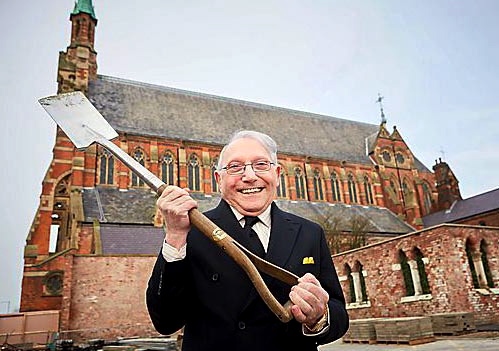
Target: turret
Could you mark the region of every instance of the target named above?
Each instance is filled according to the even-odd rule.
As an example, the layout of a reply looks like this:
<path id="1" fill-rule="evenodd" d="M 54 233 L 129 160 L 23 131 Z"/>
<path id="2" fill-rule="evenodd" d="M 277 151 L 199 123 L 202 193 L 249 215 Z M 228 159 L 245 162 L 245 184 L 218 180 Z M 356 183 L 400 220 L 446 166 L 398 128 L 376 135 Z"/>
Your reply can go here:
<path id="1" fill-rule="evenodd" d="M 439 159 L 433 167 L 435 174 L 436 186 L 438 194 L 437 209 L 439 211 L 449 209 L 454 202 L 458 200 L 462 200 L 459 188 L 458 181 L 447 163 L 443 161 L 439 158 Z"/>
<path id="2" fill-rule="evenodd" d="M 87 92 L 89 80 L 96 79 L 97 71 L 96 52 L 94 48 L 95 28 L 97 24 L 97 20 L 91 0 L 77 0 L 70 16 L 70 20 L 72 25 L 70 45 L 65 52 L 60 52 L 59 56 L 58 79 L 58 93 L 62 93 L 77 90 Z"/>

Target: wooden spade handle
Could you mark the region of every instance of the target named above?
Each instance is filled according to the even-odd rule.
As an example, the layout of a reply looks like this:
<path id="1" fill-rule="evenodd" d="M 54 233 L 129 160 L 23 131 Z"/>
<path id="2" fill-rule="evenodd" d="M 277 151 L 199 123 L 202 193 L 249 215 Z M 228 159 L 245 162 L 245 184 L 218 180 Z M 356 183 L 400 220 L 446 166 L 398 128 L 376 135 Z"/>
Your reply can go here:
<path id="1" fill-rule="evenodd" d="M 194 208 L 189 211 L 190 222 L 214 243 L 220 247 L 224 251 L 245 271 L 258 293 L 269 308 L 277 317 L 280 321 L 285 323 L 290 321 L 293 317 L 291 310 L 292 302 L 288 301 L 283 305 L 280 304 L 270 291 L 263 280 L 259 272 L 253 263 L 239 247 L 235 244 L 235 240 L 215 224 L 196 208 Z M 163 189 L 167 186 L 163 186 L 158 189 L 158 194 L 161 194 Z"/>

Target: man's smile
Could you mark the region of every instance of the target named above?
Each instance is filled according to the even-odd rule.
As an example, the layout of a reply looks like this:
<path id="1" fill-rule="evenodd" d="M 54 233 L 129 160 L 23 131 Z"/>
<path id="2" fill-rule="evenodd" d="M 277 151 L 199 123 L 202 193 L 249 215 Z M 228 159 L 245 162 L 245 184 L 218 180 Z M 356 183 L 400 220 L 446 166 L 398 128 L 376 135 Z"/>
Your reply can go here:
<path id="1" fill-rule="evenodd" d="M 239 192 L 243 193 L 244 194 L 250 194 L 257 193 L 261 192 L 264 188 L 265 187 L 254 187 L 252 188 L 248 188 L 239 190 Z"/>

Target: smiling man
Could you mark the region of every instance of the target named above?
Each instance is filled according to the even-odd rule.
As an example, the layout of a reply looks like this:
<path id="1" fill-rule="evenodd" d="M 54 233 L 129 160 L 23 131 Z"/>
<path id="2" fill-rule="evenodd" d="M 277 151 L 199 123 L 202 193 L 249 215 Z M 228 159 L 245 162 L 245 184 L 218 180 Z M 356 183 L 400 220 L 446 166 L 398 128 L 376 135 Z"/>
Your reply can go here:
<path id="1" fill-rule="evenodd" d="M 147 290 L 147 305 L 154 326 L 161 334 L 171 334 L 185 326 L 182 350 L 259 350 L 317 350 L 317 346 L 337 339 L 345 333 L 348 327 L 348 317 L 343 296 L 321 226 L 305 219 L 280 210 L 273 201 L 279 184 L 281 169 L 277 161 L 277 145 L 271 137 L 255 131 L 242 131 L 235 134 L 221 152 L 218 168 L 215 174 L 222 197 L 218 206 L 204 214 L 240 243 L 266 260 L 300 276 L 298 284 L 292 287 L 265 275 L 264 280 L 272 293 L 282 304 L 289 299 L 294 305 L 290 308 L 295 320 L 283 324 L 267 307 L 257 293 L 244 271 L 221 250 L 196 229 L 190 226 L 188 211 L 198 206 L 187 190 L 172 186 L 167 187 L 157 202 L 165 223 L 165 241 L 152 273 Z"/>

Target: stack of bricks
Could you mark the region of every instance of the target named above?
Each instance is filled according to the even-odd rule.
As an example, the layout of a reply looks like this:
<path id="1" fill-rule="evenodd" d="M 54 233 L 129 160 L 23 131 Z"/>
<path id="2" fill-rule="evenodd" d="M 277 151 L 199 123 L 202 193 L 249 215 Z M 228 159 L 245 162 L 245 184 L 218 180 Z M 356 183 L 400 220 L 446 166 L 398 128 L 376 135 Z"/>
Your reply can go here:
<path id="1" fill-rule="evenodd" d="M 461 334 L 467 332 L 471 332 L 476 330 L 474 318 L 474 314 L 470 312 L 455 312 L 451 313 L 444 313 L 434 314 L 430 316 L 432 321 L 433 329 L 434 334 L 439 335 L 454 335 Z"/>
<path id="2" fill-rule="evenodd" d="M 376 333 L 374 323 L 379 318 L 369 318 L 367 319 L 363 319 L 351 320 L 349 328 L 346 334 L 344 335 L 342 340 L 345 342 L 360 343 L 367 343 L 372 344 L 376 342 Z"/>
<path id="3" fill-rule="evenodd" d="M 376 341 L 379 343 L 402 343 L 412 345 L 434 341 L 435 339 L 432 327 L 431 317 L 404 317 L 402 318 L 393 318 L 379 319 L 374 322 L 376 334 Z"/>

